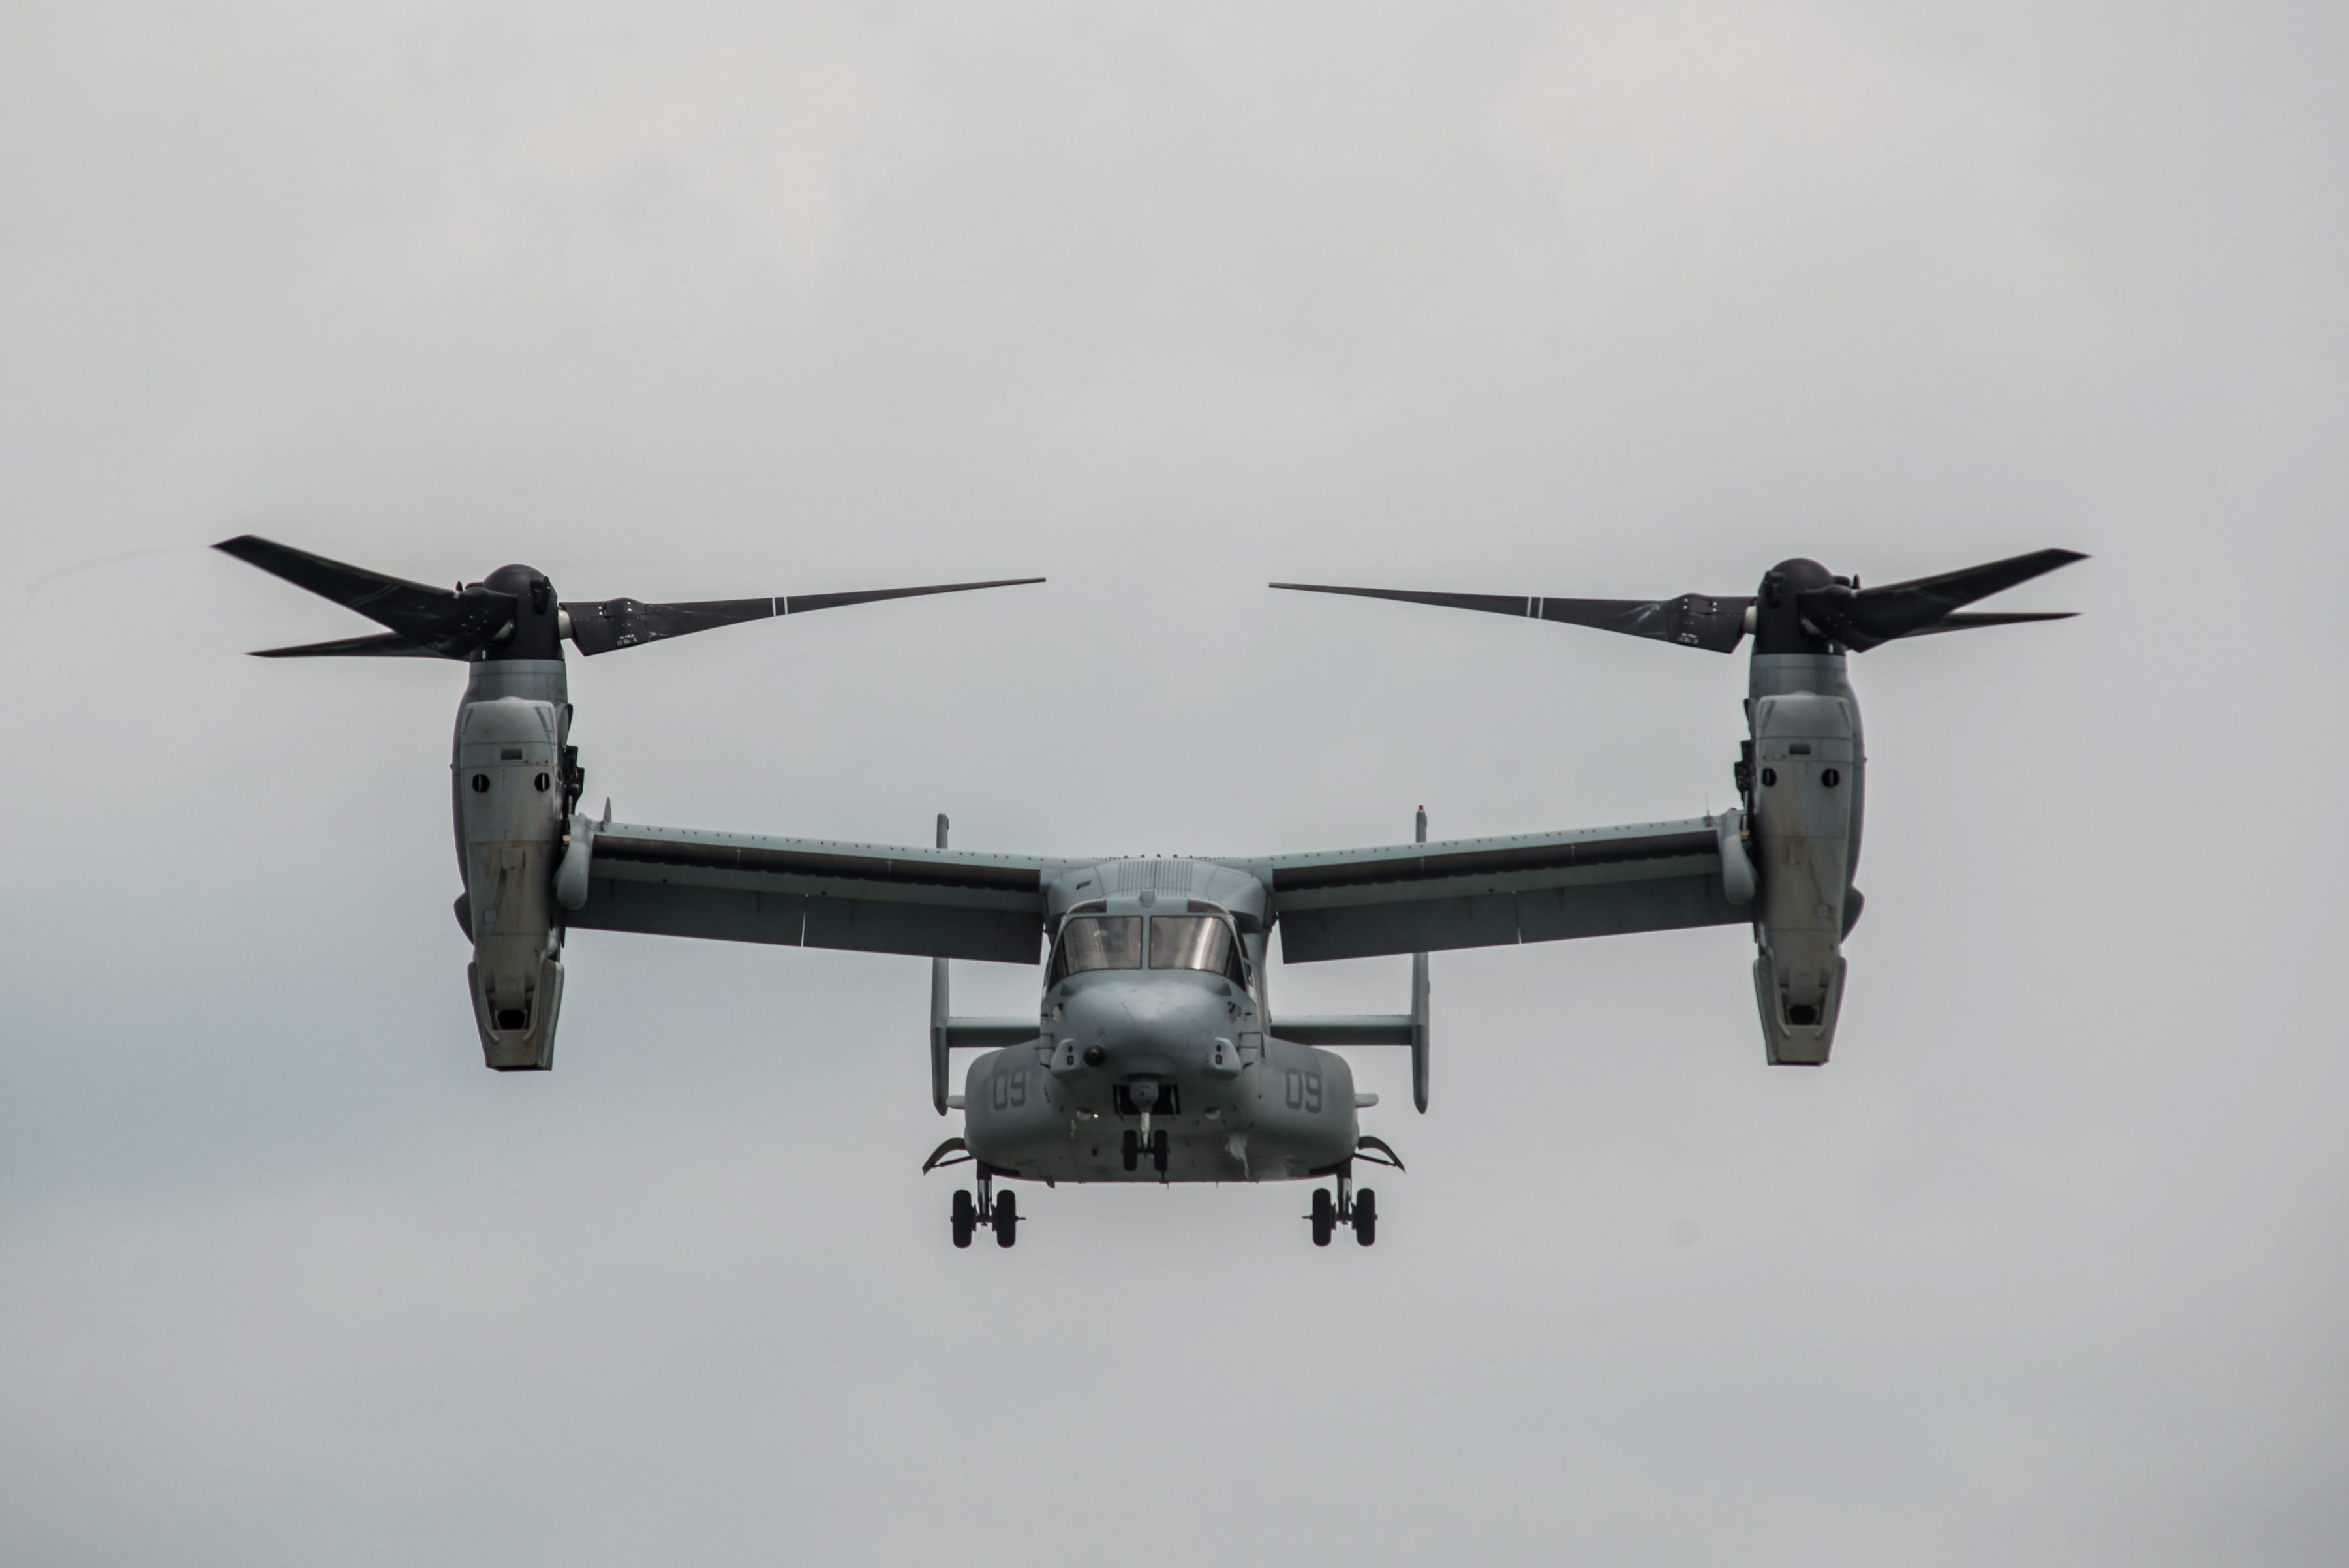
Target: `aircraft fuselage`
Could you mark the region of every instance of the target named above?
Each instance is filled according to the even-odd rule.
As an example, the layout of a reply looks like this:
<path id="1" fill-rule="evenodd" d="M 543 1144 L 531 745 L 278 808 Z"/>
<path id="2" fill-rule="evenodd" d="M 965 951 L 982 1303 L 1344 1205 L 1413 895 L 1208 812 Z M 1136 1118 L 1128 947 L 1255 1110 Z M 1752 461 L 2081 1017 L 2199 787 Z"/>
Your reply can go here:
<path id="1" fill-rule="evenodd" d="M 1147 891 L 1077 902 L 1058 922 L 1036 1041 L 986 1053 L 972 1063 L 964 1080 L 965 1136 L 971 1155 L 999 1175 L 1050 1181 L 1239 1181 L 1299 1179 L 1335 1169 L 1354 1155 L 1360 1130 L 1350 1066 L 1336 1053 L 1275 1039 L 1266 1027 L 1261 937 L 1245 934 L 1231 911 L 1207 900 Z"/>

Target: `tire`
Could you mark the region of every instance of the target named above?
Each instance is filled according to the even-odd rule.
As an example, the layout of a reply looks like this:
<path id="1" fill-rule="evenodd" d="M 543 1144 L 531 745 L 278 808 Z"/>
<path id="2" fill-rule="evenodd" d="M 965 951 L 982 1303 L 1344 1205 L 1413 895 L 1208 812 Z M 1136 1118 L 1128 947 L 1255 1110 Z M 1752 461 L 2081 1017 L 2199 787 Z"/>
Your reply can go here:
<path id="1" fill-rule="evenodd" d="M 1327 1189 L 1316 1189 L 1313 1195 L 1310 1216 L 1313 1243 L 1318 1247 L 1328 1247 L 1330 1243 L 1336 1224 L 1335 1203 Z"/>
<path id="2" fill-rule="evenodd" d="M 967 1189 L 958 1189 L 953 1195 L 951 1219 L 953 1244 L 958 1249 L 967 1249 L 971 1245 L 977 1221 L 976 1207 L 971 1195 Z"/>
<path id="3" fill-rule="evenodd" d="M 1374 1191 L 1362 1188 L 1354 1197 L 1352 1226 L 1359 1244 L 1365 1248 L 1375 1243 L 1377 1218 Z"/>
<path id="4" fill-rule="evenodd" d="M 1154 1169 L 1163 1175 L 1168 1170 L 1170 1153 L 1170 1135 L 1164 1128 L 1154 1130 L 1152 1137 L 1151 1151 Z"/>
<path id="5" fill-rule="evenodd" d="M 993 1218 L 993 1229 L 999 1248 L 1009 1249 L 1015 1244 L 1019 1216 L 1014 1194 L 1008 1190 L 999 1194 L 996 1199 Z"/>
<path id="6" fill-rule="evenodd" d="M 1122 1134 L 1122 1155 L 1123 1168 L 1130 1173 L 1138 1169 L 1140 1147 L 1138 1130 L 1127 1127 Z"/>

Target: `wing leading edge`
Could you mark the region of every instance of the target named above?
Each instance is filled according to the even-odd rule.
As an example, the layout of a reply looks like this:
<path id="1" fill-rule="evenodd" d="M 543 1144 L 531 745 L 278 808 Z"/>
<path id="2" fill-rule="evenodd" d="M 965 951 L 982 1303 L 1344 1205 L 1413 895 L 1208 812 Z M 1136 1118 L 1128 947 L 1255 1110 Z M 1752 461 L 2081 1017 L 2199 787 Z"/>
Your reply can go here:
<path id="1" fill-rule="evenodd" d="M 585 901 L 567 914 L 572 928 L 1030 964 L 1039 961 L 1045 911 L 1043 884 L 1061 862 L 926 848 L 864 845 L 608 824 L 588 830 Z"/>
<path id="2" fill-rule="evenodd" d="M 1750 922 L 1751 909 L 1729 902 L 1723 874 L 1720 819 L 1701 818 L 1589 830 L 1422 844 L 1272 858 L 1255 865 L 1272 890 L 1285 961 L 1301 962 Z"/>

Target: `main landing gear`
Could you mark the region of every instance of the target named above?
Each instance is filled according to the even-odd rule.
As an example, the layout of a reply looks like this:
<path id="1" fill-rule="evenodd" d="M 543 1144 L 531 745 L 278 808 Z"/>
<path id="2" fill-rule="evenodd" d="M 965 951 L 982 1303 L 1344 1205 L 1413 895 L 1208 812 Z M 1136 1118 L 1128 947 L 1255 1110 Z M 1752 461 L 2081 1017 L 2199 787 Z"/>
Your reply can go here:
<path id="1" fill-rule="evenodd" d="M 1318 1188 L 1313 1191 L 1309 1219 L 1313 1242 L 1318 1248 L 1330 1246 L 1336 1228 L 1341 1223 L 1352 1230 L 1358 1243 L 1365 1248 L 1375 1244 L 1377 1220 L 1375 1192 L 1369 1189 L 1353 1190 L 1350 1160 L 1337 1168 L 1335 1199 L 1330 1189 Z"/>
<path id="2" fill-rule="evenodd" d="M 968 1189 L 957 1189 L 953 1195 L 951 1210 L 952 1240 L 957 1249 L 968 1249 L 972 1243 L 976 1229 L 983 1225 L 993 1230 L 999 1247 L 1008 1249 L 1015 1245 L 1019 1220 L 1015 1194 L 1008 1190 L 997 1195 L 993 1191 L 993 1171 L 982 1163 L 978 1167 L 977 1200 Z"/>

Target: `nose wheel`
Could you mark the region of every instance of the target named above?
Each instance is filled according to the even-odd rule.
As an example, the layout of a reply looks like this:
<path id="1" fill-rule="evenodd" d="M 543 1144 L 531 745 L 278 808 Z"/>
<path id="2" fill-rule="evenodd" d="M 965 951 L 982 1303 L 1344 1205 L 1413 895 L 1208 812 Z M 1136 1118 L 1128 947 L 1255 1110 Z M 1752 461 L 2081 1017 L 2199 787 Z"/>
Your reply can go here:
<path id="1" fill-rule="evenodd" d="M 1168 1130 L 1160 1128 L 1144 1135 L 1133 1128 L 1126 1128 L 1122 1132 L 1121 1149 L 1123 1168 L 1130 1173 L 1138 1170 L 1145 1151 L 1155 1171 L 1163 1175 L 1168 1170 L 1171 1147 Z"/>
<path id="2" fill-rule="evenodd" d="M 982 1164 L 978 1167 L 977 1199 L 968 1189 L 957 1189 L 951 1199 L 950 1220 L 953 1244 L 958 1249 L 967 1249 L 972 1244 L 977 1228 L 985 1227 L 992 1230 L 999 1248 L 1009 1249 L 1015 1245 L 1019 1219 L 1015 1195 L 1008 1190 L 997 1195 L 993 1190 L 993 1171 Z"/>
<path id="3" fill-rule="evenodd" d="M 1373 1189 L 1353 1189 L 1350 1161 L 1336 1170 L 1336 1187 L 1334 1196 L 1330 1189 L 1315 1189 L 1309 1215 L 1314 1246 L 1328 1247 L 1340 1224 L 1352 1231 L 1360 1246 L 1368 1247 L 1375 1243 L 1377 1225 L 1376 1198 Z"/>

